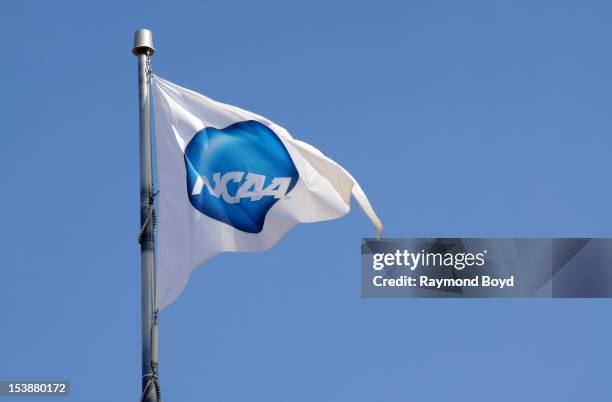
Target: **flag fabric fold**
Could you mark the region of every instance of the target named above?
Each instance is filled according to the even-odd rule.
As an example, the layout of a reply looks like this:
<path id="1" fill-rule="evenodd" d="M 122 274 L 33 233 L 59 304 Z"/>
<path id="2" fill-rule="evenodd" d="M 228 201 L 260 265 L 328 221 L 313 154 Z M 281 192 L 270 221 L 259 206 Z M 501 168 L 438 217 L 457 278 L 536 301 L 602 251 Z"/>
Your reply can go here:
<path id="1" fill-rule="evenodd" d="M 352 195 L 376 228 L 378 237 L 382 232 L 382 224 L 357 181 L 343 168 L 311 145 L 295 139 L 283 128 L 263 117 L 236 107 L 218 102 L 153 75 L 151 79 L 157 150 L 158 201 L 157 286 L 156 292 L 158 308 L 162 309 L 174 301 L 186 286 L 191 272 L 208 259 L 221 252 L 256 252 L 270 248 L 296 224 L 336 219 L 348 213 Z"/>

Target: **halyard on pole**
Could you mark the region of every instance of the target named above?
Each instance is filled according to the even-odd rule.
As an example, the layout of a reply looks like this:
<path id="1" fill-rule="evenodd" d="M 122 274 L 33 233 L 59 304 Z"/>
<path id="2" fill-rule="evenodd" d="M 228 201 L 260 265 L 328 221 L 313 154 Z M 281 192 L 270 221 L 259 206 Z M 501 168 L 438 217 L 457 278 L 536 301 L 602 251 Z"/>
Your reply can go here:
<path id="1" fill-rule="evenodd" d="M 152 154 L 150 122 L 150 96 L 148 75 L 150 67 L 150 58 L 154 52 L 152 32 L 146 29 L 141 29 L 135 32 L 132 53 L 138 57 L 139 114 L 140 182 L 140 214 L 141 232 L 139 238 L 141 249 L 141 311 L 142 351 L 142 391 L 141 401 L 148 402 L 161 402 L 157 377 L 157 327 L 154 294 L 155 275 L 154 238 L 153 226 L 150 222 L 149 212 L 152 207 L 150 203 L 154 196 L 153 190 L 152 167 Z"/>

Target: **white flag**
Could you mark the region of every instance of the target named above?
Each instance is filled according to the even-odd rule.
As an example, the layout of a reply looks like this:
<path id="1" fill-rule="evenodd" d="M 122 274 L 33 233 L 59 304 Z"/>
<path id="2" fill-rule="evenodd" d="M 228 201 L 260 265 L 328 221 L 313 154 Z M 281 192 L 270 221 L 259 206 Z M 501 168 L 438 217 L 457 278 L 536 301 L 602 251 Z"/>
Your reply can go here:
<path id="1" fill-rule="evenodd" d="M 375 226 L 379 236 L 382 231 L 382 224 L 359 185 L 347 171 L 313 147 L 292 137 L 285 129 L 260 116 L 233 106 L 221 103 L 157 77 L 153 75 L 151 84 L 153 97 L 157 147 L 157 168 L 159 192 L 159 226 L 157 268 L 157 292 L 158 308 L 164 308 L 176 299 L 186 285 L 191 272 L 208 259 L 219 253 L 229 251 L 250 252 L 261 251 L 273 246 L 294 224 L 336 219 L 349 212 L 351 194 Z"/>

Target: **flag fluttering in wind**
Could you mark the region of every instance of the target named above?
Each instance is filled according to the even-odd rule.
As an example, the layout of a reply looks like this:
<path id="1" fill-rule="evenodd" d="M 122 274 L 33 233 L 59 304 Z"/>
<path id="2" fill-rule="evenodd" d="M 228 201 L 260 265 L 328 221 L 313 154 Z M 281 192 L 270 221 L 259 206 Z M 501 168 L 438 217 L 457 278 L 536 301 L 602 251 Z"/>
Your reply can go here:
<path id="1" fill-rule="evenodd" d="M 350 209 L 352 195 L 376 228 L 378 236 L 382 231 L 382 224 L 358 183 L 346 170 L 310 145 L 295 139 L 284 129 L 263 117 L 236 107 L 218 102 L 153 75 L 151 82 L 153 98 L 157 148 L 157 169 L 159 192 L 159 225 L 157 267 L 157 303 L 160 310 L 175 300 L 187 284 L 191 272 L 208 259 L 221 252 L 253 252 L 265 250 L 273 245 L 296 224 L 336 219 L 346 214 Z"/>

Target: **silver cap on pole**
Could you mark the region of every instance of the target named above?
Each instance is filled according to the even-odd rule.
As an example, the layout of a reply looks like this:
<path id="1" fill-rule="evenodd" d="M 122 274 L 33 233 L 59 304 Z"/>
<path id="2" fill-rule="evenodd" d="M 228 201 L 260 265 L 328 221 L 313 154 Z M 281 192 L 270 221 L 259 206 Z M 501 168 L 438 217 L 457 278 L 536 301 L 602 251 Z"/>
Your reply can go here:
<path id="1" fill-rule="evenodd" d="M 152 32 L 147 29 L 140 29 L 135 32 L 134 39 L 134 46 L 132 51 L 134 55 L 147 54 L 152 55 L 155 51 L 153 44 L 153 39 Z"/>

